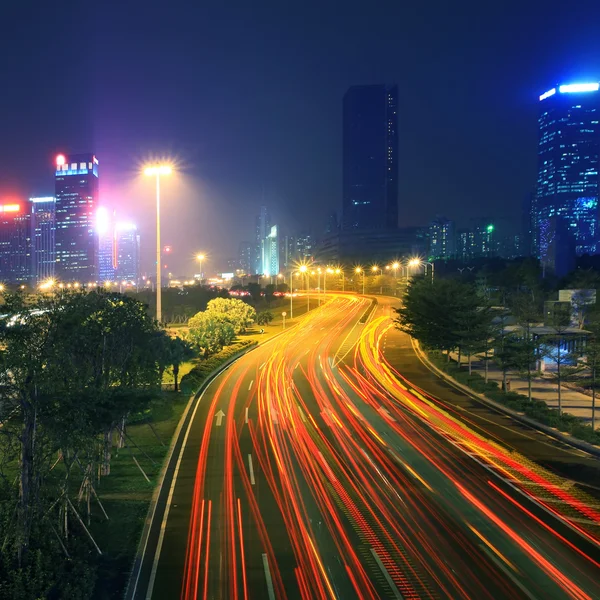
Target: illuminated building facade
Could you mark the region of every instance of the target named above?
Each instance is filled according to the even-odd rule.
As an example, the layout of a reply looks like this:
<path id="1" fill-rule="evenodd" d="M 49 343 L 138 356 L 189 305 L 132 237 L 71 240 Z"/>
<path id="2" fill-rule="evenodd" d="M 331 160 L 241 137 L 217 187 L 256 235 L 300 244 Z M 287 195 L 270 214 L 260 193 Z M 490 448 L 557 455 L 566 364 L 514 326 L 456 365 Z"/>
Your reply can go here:
<path id="1" fill-rule="evenodd" d="M 533 202 L 535 250 L 545 267 L 555 270 L 559 274 L 573 262 L 559 253 L 573 252 L 577 255 L 599 253 L 600 241 L 598 194 L 600 153 L 600 85 L 596 83 L 580 83 L 556 86 L 540 96 L 537 192 Z"/>
<path id="2" fill-rule="evenodd" d="M 137 283 L 139 278 L 140 256 L 140 236 L 134 223 L 117 223 L 115 228 L 116 264 L 116 276 L 119 281 L 124 281 Z"/>
<path id="3" fill-rule="evenodd" d="M 264 265 L 262 255 L 263 242 L 269 234 L 271 230 L 271 219 L 266 206 L 261 206 L 260 213 L 256 218 L 256 231 L 255 238 L 256 242 L 255 251 L 255 267 L 257 275 L 261 273 Z"/>
<path id="4" fill-rule="evenodd" d="M 32 210 L 32 238 L 33 274 L 37 283 L 39 283 L 55 277 L 55 213 L 56 201 L 54 197 L 36 197 L 30 199 Z"/>
<path id="5" fill-rule="evenodd" d="M 98 246 L 95 228 L 95 216 L 98 200 L 98 159 L 90 153 L 69 156 L 59 155 L 56 160 L 55 185 L 56 211 L 56 229 L 55 236 L 56 258 L 56 276 L 63 281 L 78 281 L 83 282 L 96 281 L 98 277 L 98 266 L 97 262 Z"/>
<path id="6" fill-rule="evenodd" d="M 31 222 L 31 203 L 27 201 L 11 201 L 10 203 L 0 204 L 0 282 L 5 283 L 25 283 L 30 279 L 32 263 Z"/>
<path id="7" fill-rule="evenodd" d="M 398 157 L 397 113 L 398 89 L 396 85 L 367 85 L 350 87 L 343 98 L 343 228 L 347 230 L 358 229 L 394 229 L 398 227 L 398 181 L 397 177 Z"/>
<path id="8" fill-rule="evenodd" d="M 267 276 L 273 276 L 279 274 L 279 244 L 278 239 L 277 226 L 273 225 L 270 229 L 269 234 L 262 240 L 262 265 L 261 274 Z"/>
<path id="9" fill-rule="evenodd" d="M 455 250 L 455 239 L 454 234 L 455 230 L 453 221 L 443 217 L 438 217 L 430 223 L 428 230 L 429 236 L 429 257 L 434 260 L 451 258 L 454 254 Z"/>
<path id="10" fill-rule="evenodd" d="M 115 238 L 114 215 L 109 212 L 105 207 L 98 207 L 95 220 L 95 228 L 97 236 L 98 246 L 97 258 L 98 262 L 98 268 L 97 270 L 99 282 L 114 282 L 115 274 L 116 259 L 115 252 Z"/>

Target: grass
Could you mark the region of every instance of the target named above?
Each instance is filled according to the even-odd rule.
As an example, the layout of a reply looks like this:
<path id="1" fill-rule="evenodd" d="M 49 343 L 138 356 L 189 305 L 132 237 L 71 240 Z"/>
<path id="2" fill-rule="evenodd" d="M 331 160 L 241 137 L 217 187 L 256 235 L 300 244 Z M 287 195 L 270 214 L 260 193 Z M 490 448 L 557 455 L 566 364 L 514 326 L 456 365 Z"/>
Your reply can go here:
<path id="1" fill-rule="evenodd" d="M 102 477 L 96 489 L 110 520 L 105 520 L 97 503 L 92 502 L 93 519 L 90 530 L 103 553 L 99 566 L 98 576 L 94 598 L 103 599 L 122 597 L 133 561 L 152 495 L 172 438 L 189 398 L 185 395 L 172 392 L 164 392 L 152 404 L 148 416 L 144 421 L 127 427 L 127 434 L 140 449 L 134 447 L 129 439 L 125 443 L 131 448 L 113 449 L 110 475 Z M 152 483 L 147 482 L 133 460 L 132 453 L 138 461 Z M 160 443 L 148 423 L 150 423 L 164 444 Z"/>
<path id="2" fill-rule="evenodd" d="M 557 429 L 572 436 L 577 439 L 600 446 L 600 432 L 596 431 L 583 419 L 567 413 L 560 414 L 557 409 L 549 407 L 544 401 L 533 398 L 530 402 L 527 396 L 514 392 L 506 392 L 499 388 L 497 382 L 491 381 L 485 382 L 484 378 L 478 373 L 474 372 L 470 375 L 466 369 L 460 368 L 454 360 L 448 362 L 446 356 L 436 352 L 428 352 L 428 358 L 434 365 L 460 383 L 467 386 L 475 392 L 480 394 L 513 410 L 521 413 L 543 425 Z"/>

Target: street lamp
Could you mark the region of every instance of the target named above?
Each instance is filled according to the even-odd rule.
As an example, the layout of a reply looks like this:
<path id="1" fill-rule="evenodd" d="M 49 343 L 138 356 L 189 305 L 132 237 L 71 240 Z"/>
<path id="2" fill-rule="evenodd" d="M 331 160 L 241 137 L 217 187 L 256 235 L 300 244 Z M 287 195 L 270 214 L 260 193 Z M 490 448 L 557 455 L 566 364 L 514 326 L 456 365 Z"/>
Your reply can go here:
<path id="1" fill-rule="evenodd" d="M 321 282 L 321 267 L 317 268 L 318 278 L 318 306 L 322 305 L 321 304 L 321 297 L 322 291 L 320 286 Z"/>
<path id="2" fill-rule="evenodd" d="M 153 165 L 145 168 L 144 173 L 148 176 L 155 176 L 156 180 L 156 228 L 157 233 L 156 260 L 157 277 L 156 286 L 156 320 L 161 323 L 162 316 L 161 293 L 161 272 L 162 268 L 161 261 L 160 222 L 160 179 L 161 175 L 170 175 L 173 169 L 168 165 Z"/>
<path id="3" fill-rule="evenodd" d="M 345 292 L 345 276 L 344 271 L 340 268 L 336 268 L 335 270 L 335 274 L 340 275 L 341 273 L 342 277 L 342 292 Z"/>
<path id="4" fill-rule="evenodd" d="M 326 275 L 327 273 L 332 274 L 334 273 L 334 270 L 332 268 L 328 267 L 325 269 L 324 280 L 324 294 L 326 294 Z"/>
<path id="5" fill-rule="evenodd" d="M 364 270 L 360 267 L 356 267 L 354 271 L 358 274 L 362 273 L 362 293 L 364 296 L 365 292 L 365 274 Z"/>
<path id="6" fill-rule="evenodd" d="M 204 254 L 200 253 L 196 255 L 196 259 L 199 261 L 200 275 L 200 279 L 202 282 L 203 277 L 202 266 L 202 264 L 206 257 Z"/>
<path id="7" fill-rule="evenodd" d="M 309 284 L 308 277 L 309 277 L 308 272 L 308 267 L 304 264 L 299 267 L 300 274 L 301 273 L 306 274 L 306 281 L 307 303 L 307 311 L 309 310 L 310 304 Z"/>
<path id="8" fill-rule="evenodd" d="M 434 263 L 429 261 L 423 261 L 418 258 L 414 258 L 409 261 L 408 266 L 415 267 L 419 266 L 424 265 L 425 273 L 426 275 L 427 271 L 427 265 L 431 265 L 431 280 L 433 283 L 434 275 Z M 407 282 L 408 280 L 408 270 L 407 272 Z"/>

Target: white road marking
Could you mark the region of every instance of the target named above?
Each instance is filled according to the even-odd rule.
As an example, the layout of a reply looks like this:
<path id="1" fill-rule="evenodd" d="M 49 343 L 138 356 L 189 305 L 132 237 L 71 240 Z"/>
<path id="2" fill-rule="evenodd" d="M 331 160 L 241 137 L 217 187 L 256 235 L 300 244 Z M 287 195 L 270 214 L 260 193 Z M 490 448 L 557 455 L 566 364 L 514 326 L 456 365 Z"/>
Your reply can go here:
<path id="1" fill-rule="evenodd" d="M 254 382 L 254 380 L 252 380 L 249 385 L 248 390 L 250 390 L 251 389 Z"/>
<path id="2" fill-rule="evenodd" d="M 267 585 L 269 600 L 275 600 L 275 594 L 271 575 L 269 567 L 267 554 L 263 553 L 262 555 L 263 565 L 265 573 L 265 577 Z"/>
<path id="3" fill-rule="evenodd" d="M 251 454 L 248 454 L 248 459 L 249 471 L 250 481 L 252 485 L 255 485 L 255 478 L 254 474 L 253 463 Z"/>
<path id="4" fill-rule="evenodd" d="M 390 587 L 394 596 L 398 600 L 404 600 L 398 589 L 380 558 L 376 552 L 372 547 L 371 551 L 388 584 Z"/>
<path id="5" fill-rule="evenodd" d="M 245 409 L 245 423 L 248 424 L 249 420 L 249 409 L 247 406 Z"/>

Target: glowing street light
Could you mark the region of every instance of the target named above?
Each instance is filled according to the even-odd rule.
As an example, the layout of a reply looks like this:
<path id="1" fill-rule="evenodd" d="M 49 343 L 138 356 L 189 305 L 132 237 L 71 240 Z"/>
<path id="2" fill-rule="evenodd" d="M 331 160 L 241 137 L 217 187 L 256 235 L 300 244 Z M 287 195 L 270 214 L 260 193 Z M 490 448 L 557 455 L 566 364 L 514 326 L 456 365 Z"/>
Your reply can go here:
<path id="1" fill-rule="evenodd" d="M 202 264 L 205 259 L 206 259 L 206 255 L 202 253 L 200 253 L 196 255 L 196 260 L 200 261 L 199 262 L 200 276 L 201 282 L 203 278 Z"/>
<path id="2" fill-rule="evenodd" d="M 154 176 L 156 179 L 156 220 L 157 234 L 156 257 L 157 280 L 156 283 L 156 318 L 159 323 L 162 318 L 161 291 L 161 256 L 160 233 L 160 177 L 172 174 L 172 168 L 168 165 L 157 165 L 147 166 L 144 170 L 145 176 Z"/>
<path id="3" fill-rule="evenodd" d="M 310 310 L 310 303 L 309 280 L 309 275 L 308 266 L 305 264 L 301 264 L 298 269 L 301 274 L 305 274 L 306 278 L 305 283 L 306 283 L 307 303 L 307 311 Z"/>

